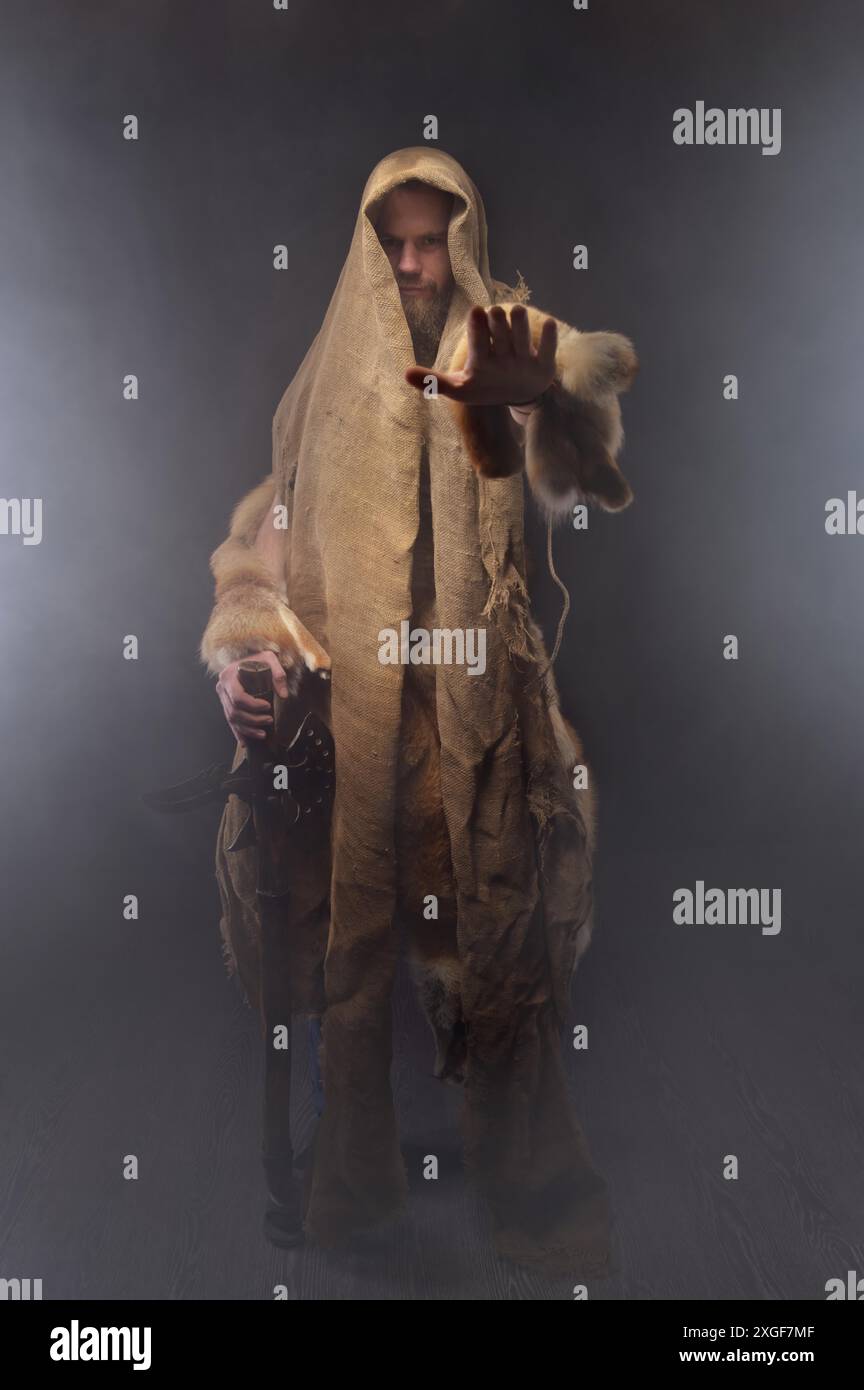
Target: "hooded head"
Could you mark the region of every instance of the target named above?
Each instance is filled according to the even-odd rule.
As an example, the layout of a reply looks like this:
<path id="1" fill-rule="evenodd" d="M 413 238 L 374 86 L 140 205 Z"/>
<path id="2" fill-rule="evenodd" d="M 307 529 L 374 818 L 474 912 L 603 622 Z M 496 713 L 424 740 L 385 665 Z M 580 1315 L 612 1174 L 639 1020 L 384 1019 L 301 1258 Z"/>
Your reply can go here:
<path id="1" fill-rule="evenodd" d="M 437 331 L 440 342 L 439 360 L 443 360 L 451 353 L 472 304 L 490 306 L 498 288 L 490 275 L 485 207 L 479 192 L 461 164 L 440 149 L 420 146 L 395 151 L 378 162 L 366 181 L 355 231 L 362 244 L 364 275 L 373 294 L 384 334 L 401 345 L 398 353 L 406 366 L 414 359 L 414 337 L 425 329 L 427 349 L 429 333 Z M 405 288 L 417 282 L 436 292 L 408 294 Z M 417 241 L 425 231 L 436 233 L 434 242 Z"/>
<path id="2" fill-rule="evenodd" d="M 363 458 L 386 459 L 390 476 L 393 471 L 393 455 L 410 436 L 419 437 L 428 410 L 416 389 L 405 381 L 405 369 L 417 363 L 416 349 L 424 350 L 423 366 L 449 364 L 472 305 L 488 306 L 513 292 L 490 276 L 485 207 L 476 186 L 459 163 L 440 149 L 421 146 L 398 150 L 381 159 L 368 176 L 361 196 L 349 250 L 320 329 L 292 383 L 282 397 L 274 419 L 274 466 L 284 493 L 303 449 L 311 466 L 322 448 L 333 449 L 332 432 L 349 418 L 364 444 Z M 411 253 L 400 253 L 398 242 L 407 240 L 405 186 L 439 195 L 431 204 L 427 193 L 422 205 L 446 234 L 446 264 L 443 245 L 416 264 Z M 435 282 L 441 289 L 434 297 L 402 293 L 398 280 Z M 367 461 L 362 486 L 374 496 L 373 464 Z M 379 233 L 388 229 L 396 244 L 383 245 Z M 360 461 L 354 456 L 349 468 L 355 477 Z M 381 431 L 382 438 L 376 450 L 371 442 Z M 394 426 L 405 433 L 394 438 Z M 419 204 L 410 209 L 412 220 Z"/>
<path id="3" fill-rule="evenodd" d="M 418 363 L 429 364 L 434 360 L 447 317 L 453 286 L 453 279 L 448 243 L 448 229 L 454 201 L 453 194 L 415 177 L 395 186 L 379 200 L 372 210 L 371 219 L 394 274 Z"/>

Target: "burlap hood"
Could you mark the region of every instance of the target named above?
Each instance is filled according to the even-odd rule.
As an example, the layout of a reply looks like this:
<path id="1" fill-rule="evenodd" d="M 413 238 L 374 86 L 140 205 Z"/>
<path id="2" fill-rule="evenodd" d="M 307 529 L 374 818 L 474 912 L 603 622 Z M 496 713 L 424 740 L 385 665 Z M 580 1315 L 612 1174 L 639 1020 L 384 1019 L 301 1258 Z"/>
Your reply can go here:
<path id="1" fill-rule="evenodd" d="M 330 654 L 332 662 L 332 718 L 340 768 L 335 816 L 334 883 L 377 895 L 385 912 L 393 887 L 393 799 L 403 667 L 378 662 L 380 630 L 396 627 L 411 614 L 411 550 L 417 534 L 420 455 L 424 437 L 429 447 L 436 558 L 435 572 L 438 620 L 442 627 L 484 626 L 492 585 L 498 596 L 520 583 L 522 482 L 517 477 L 483 487 L 467 460 L 452 412 L 443 400 L 428 400 L 403 379 L 415 356 L 394 275 L 369 216 L 373 207 L 395 184 L 413 176 L 457 195 L 448 237 L 455 288 L 436 363 L 449 363 L 471 304 L 490 305 L 499 297 L 489 274 L 485 212 L 478 191 L 458 163 L 440 151 L 419 148 L 395 152 L 376 166 L 365 187 L 350 250 L 320 330 L 277 411 L 273 428 L 277 474 L 293 516 L 288 596 L 291 607 Z M 492 640 L 485 676 L 469 676 L 463 666 L 439 667 L 439 717 L 451 782 L 444 794 L 461 824 L 471 816 L 473 773 L 502 734 L 502 691 L 509 683 L 506 644 Z"/>

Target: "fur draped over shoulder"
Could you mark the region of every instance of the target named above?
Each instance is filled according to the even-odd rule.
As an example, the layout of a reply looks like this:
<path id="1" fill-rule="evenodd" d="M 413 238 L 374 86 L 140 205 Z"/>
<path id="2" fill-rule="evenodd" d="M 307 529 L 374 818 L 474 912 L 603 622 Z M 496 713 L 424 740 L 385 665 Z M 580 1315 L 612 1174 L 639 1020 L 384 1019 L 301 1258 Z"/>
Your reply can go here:
<path id="1" fill-rule="evenodd" d="M 618 396 L 629 388 L 639 368 L 634 345 L 623 335 L 607 332 L 583 333 L 559 319 L 555 378 L 522 430 L 514 426 L 507 406 L 473 406 L 450 400 L 468 454 L 477 472 L 485 478 L 510 477 L 524 468 L 533 494 L 543 511 L 555 517 L 568 513 L 579 501 L 590 501 L 606 511 L 619 511 L 628 506 L 634 496 L 616 461 L 625 440 Z M 459 342 L 447 369 L 452 372 L 463 369 L 468 350 L 467 333 Z M 526 306 L 535 348 L 546 315 L 533 306 Z M 505 302 L 501 305 L 509 315 L 514 303 Z"/>
<path id="2" fill-rule="evenodd" d="M 240 501 L 233 512 L 228 538 L 211 554 L 210 567 L 215 580 L 215 605 L 200 643 L 199 656 L 212 675 L 218 675 L 226 665 L 258 652 L 271 651 L 278 654 L 292 692 L 297 690 L 304 667 L 310 671 L 329 670 L 330 658 L 297 617 L 287 602 L 287 586 L 283 564 L 278 571 L 271 567 L 255 547 L 255 541 L 268 516 L 275 527 L 276 484 L 271 473 Z"/>

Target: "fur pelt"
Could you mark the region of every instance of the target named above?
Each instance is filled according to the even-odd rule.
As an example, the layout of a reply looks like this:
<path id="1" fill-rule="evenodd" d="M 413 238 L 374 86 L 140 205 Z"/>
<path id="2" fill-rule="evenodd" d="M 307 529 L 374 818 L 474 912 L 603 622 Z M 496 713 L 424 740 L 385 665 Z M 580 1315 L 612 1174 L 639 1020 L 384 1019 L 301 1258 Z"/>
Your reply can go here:
<path id="1" fill-rule="evenodd" d="M 555 379 L 524 426 L 524 434 L 514 425 L 507 406 L 476 406 L 450 400 L 468 453 L 479 474 L 491 478 L 509 477 L 524 468 L 534 497 L 543 510 L 554 517 L 564 516 L 577 503 L 588 499 L 606 511 L 620 511 L 632 501 L 633 494 L 616 461 L 625 440 L 618 396 L 629 388 L 638 370 L 638 360 L 631 340 L 617 333 L 601 332 L 584 333 L 559 319 Z M 461 371 L 468 356 L 467 332 L 458 344 L 449 365 L 449 372 Z M 526 306 L 533 343 L 536 348 L 545 314 L 533 306 Z M 503 303 L 508 315 L 515 305 Z"/>
<path id="2" fill-rule="evenodd" d="M 304 668 L 312 671 L 329 670 L 330 662 L 326 652 L 302 624 L 288 604 L 284 557 L 277 573 L 255 547 L 255 541 L 266 522 L 274 523 L 273 508 L 276 498 L 273 477 L 269 476 L 243 498 L 233 511 L 228 538 L 211 554 L 210 567 L 215 579 L 215 604 L 200 644 L 200 656 L 210 673 L 217 676 L 228 664 L 260 651 L 276 652 L 288 677 L 290 691 L 295 694 Z"/>

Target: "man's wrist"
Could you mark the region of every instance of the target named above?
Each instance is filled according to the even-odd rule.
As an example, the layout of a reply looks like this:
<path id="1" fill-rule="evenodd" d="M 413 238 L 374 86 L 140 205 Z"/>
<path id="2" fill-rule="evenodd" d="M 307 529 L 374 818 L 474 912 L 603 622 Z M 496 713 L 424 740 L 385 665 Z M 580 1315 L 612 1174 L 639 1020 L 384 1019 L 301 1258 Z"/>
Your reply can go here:
<path id="1" fill-rule="evenodd" d="M 531 401 L 519 404 L 510 404 L 508 408 L 513 416 L 520 422 L 525 420 L 539 407 L 541 400 L 540 396 Z"/>
<path id="2" fill-rule="evenodd" d="M 542 405 L 544 400 L 554 389 L 557 381 L 554 378 L 547 386 L 534 397 L 528 401 L 512 402 L 508 408 L 525 412 L 526 413 L 531 413 Z"/>

